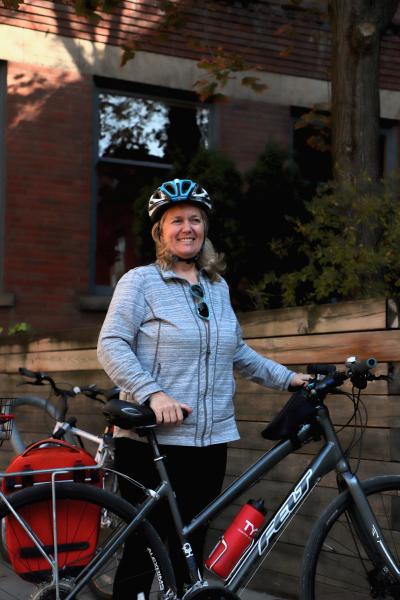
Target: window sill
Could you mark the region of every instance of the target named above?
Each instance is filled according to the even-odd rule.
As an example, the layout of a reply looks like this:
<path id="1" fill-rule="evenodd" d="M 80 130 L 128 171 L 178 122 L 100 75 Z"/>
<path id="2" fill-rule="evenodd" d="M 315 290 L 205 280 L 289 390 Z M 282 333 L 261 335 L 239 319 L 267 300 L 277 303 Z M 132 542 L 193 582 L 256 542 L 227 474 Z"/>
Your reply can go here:
<path id="1" fill-rule="evenodd" d="M 0 292 L 0 307 L 11 307 L 15 306 L 15 294 L 13 293 Z"/>
<path id="2" fill-rule="evenodd" d="M 108 308 L 109 304 L 111 300 L 111 295 L 84 295 L 79 297 L 79 306 L 80 310 L 84 311 L 95 312 L 106 312 Z"/>

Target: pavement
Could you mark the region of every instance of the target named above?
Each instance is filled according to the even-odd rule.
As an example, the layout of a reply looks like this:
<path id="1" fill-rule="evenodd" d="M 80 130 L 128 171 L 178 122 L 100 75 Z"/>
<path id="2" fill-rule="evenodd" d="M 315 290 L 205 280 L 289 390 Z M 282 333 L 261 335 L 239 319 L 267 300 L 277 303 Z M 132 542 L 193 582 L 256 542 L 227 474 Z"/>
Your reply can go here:
<path id="1" fill-rule="evenodd" d="M 35 590 L 36 587 L 23 580 L 14 573 L 9 565 L 2 560 L 0 560 L 0 600 L 23 600 L 28 599 L 30 594 Z M 272 595 L 251 590 L 246 590 L 241 596 L 242 600 L 286 600 Z M 89 592 L 85 592 L 79 595 L 79 600 L 95 600 L 95 596 Z M 210 581 L 210 585 L 212 585 L 213 581 Z"/>

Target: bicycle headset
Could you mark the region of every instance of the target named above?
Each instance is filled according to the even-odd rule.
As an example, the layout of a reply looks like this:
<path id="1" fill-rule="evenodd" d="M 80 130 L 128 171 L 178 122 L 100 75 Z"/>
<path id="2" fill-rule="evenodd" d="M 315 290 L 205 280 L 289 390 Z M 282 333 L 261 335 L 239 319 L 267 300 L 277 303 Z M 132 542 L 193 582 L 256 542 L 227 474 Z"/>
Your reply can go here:
<path id="1" fill-rule="evenodd" d="M 148 212 L 150 219 L 153 223 L 159 220 L 164 212 L 168 208 L 173 204 L 179 202 L 191 204 L 199 207 L 205 211 L 208 216 L 212 209 L 212 202 L 206 190 L 195 182 L 189 179 L 175 179 L 162 183 L 151 196 L 148 205 Z"/>

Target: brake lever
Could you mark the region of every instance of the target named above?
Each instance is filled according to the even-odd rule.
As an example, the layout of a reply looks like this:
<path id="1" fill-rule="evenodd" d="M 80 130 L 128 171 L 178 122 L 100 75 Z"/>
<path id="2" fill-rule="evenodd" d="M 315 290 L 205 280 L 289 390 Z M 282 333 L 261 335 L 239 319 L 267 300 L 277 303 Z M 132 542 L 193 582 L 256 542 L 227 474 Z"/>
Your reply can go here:
<path id="1" fill-rule="evenodd" d="M 40 386 L 44 385 L 44 382 L 42 381 L 36 380 L 34 381 L 26 381 L 18 382 L 16 383 L 16 387 L 24 385 L 36 385 Z"/>
<path id="2" fill-rule="evenodd" d="M 367 377 L 367 378 L 369 381 L 382 380 L 391 381 L 393 380 L 393 376 L 389 374 L 390 375 L 385 375 L 383 374 L 379 375 L 375 375 L 371 373 L 369 373 Z"/>

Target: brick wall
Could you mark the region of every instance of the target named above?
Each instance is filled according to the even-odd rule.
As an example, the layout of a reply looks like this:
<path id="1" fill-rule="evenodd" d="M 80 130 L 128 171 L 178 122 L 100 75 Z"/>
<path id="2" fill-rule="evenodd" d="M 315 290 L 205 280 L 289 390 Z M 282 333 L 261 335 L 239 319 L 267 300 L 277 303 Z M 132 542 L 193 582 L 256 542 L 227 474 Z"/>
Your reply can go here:
<path id="1" fill-rule="evenodd" d="M 330 33 L 328 23 L 323 19 L 304 11 L 283 0 L 272 0 L 244 7 L 239 2 L 210 4 L 198 2 L 192 9 L 183 11 L 184 27 L 179 31 L 171 30 L 167 38 L 157 35 L 157 29 L 162 19 L 160 4 L 147 0 L 126 0 L 114 8 L 111 14 L 104 14 L 98 24 L 89 23 L 85 17 L 77 17 L 73 8 L 65 3 L 48 0 L 28 0 L 21 4 L 18 11 L 0 7 L 0 23 L 29 29 L 118 46 L 131 42 L 137 43 L 141 49 L 168 55 L 177 56 L 198 60 L 204 53 L 220 47 L 240 53 L 251 66 L 259 65 L 263 71 L 325 80 L 329 79 L 330 59 Z M 389 30 L 382 40 L 381 73 L 381 88 L 400 90 L 399 60 L 400 37 Z M 400 8 L 394 21 L 400 22 Z"/>
<path id="2" fill-rule="evenodd" d="M 77 326 L 82 319 L 76 296 L 87 291 L 89 270 L 88 260 L 91 194 L 91 80 L 79 75 L 16 64 L 8 64 L 8 123 L 6 144 L 7 156 L 7 172 L 5 240 L 5 288 L 16 294 L 16 307 L 1 310 L 1 325 L 20 320 L 27 320 L 40 329 L 52 326 L 66 327 L 73 323 Z"/>
<path id="3" fill-rule="evenodd" d="M 220 124 L 219 139 L 220 149 L 234 160 L 238 168 L 244 172 L 254 166 L 255 162 L 267 143 L 272 140 L 276 141 L 285 146 L 289 147 L 292 142 L 292 125 L 289 107 L 249 101 L 232 99 L 227 103 L 222 105 L 220 111 Z"/>

